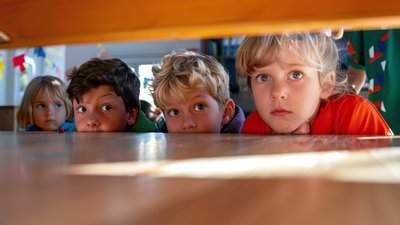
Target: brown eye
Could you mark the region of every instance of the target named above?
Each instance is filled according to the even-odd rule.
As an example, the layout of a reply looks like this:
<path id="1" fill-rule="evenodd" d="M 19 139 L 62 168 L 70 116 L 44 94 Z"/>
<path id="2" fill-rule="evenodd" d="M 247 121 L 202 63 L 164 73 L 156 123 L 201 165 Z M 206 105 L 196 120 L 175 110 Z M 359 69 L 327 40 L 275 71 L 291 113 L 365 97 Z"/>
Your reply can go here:
<path id="1" fill-rule="evenodd" d="M 206 106 L 205 108 L 205 105 L 201 104 L 196 104 L 195 109 L 197 111 L 201 111 L 205 110 Z"/>
<path id="2" fill-rule="evenodd" d="M 81 113 L 86 112 L 86 108 L 82 106 L 80 106 L 77 108 L 77 112 Z"/>
<path id="3" fill-rule="evenodd" d="M 108 111 L 112 109 L 112 106 L 108 105 L 105 105 L 100 108 L 104 111 Z"/>
<path id="4" fill-rule="evenodd" d="M 178 115 L 179 113 L 179 111 L 175 109 L 172 109 L 168 111 L 168 115 L 172 117 L 174 117 Z"/>

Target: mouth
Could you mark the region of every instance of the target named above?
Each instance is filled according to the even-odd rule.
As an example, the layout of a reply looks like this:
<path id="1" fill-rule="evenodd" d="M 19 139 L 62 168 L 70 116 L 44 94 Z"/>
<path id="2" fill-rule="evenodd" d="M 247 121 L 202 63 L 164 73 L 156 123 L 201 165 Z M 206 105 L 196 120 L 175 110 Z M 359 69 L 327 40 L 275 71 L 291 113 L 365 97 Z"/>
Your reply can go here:
<path id="1" fill-rule="evenodd" d="M 273 109 L 275 110 L 271 111 L 270 115 L 271 113 L 272 115 L 281 117 L 286 116 L 292 113 L 293 112 L 280 108 L 276 108 L 278 109 Z"/>

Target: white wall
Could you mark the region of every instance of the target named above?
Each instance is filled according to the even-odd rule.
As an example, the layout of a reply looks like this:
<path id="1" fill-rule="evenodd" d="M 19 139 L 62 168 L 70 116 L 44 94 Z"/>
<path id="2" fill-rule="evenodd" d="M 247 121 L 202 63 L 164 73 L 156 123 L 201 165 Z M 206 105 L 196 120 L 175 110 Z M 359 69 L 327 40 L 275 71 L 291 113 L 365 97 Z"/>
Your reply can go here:
<path id="1" fill-rule="evenodd" d="M 180 51 L 184 49 L 201 49 L 201 42 L 198 38 L 197 40 L 183 40 L 161 41 L 126 42 L 106 43 L 102 45 L 108 52 L 111 58 L 119 58 L 138 71 L 139 64 L 148 64 L 159 63 L 164 55 L 171 53 L 173 51 Z M 79 66 L 93 57 L 98 57 L 100 49 L 97 44 L 74 45 L 58 46 L 51 46 L 45 47 L 46 57 L 54 66 L 59 72 L 63 72 L 73 68 L 75 66 Z M 0 55 L 5 65 L 3 72 L 3 77 L 0 81 L 0 106 L 11 105 L 18 105 L 21 97 L 19 77 L 15 75 L 16 73 L 11 60 L 15 55 L 16 50 L 2 50 Z M 37 58 L 34 60 L 42 60 L 37 64 L 37 68 L 34 74 L 29 74 L 29 80 L 38 75 L 57 75 L 55 70 L 49 72 L 44 69 L 43 59 Z M 28 48 L 21 51 L 27 51 L 29 56 L 33 57 L 33 48 Z"/>
<path id="2" fill-rule="evenodd" d="M 111 58 L 119 58 L 129 65 L 137 70 L 137 66 L 141 64 L 148 64 L 159 63 L 164 55 L 171 53 L 173 51 L 179 51 L 190 48 L 201 49 L 201 41 L 197 39 L 198 40 L 186 40 L 164 41 L 154 41 L 132 42 L 110 43 L 103 44 L 103 46 L 108 52 Z M 91 58 L 98 56 L 100 50 L 97 44 L 90 45 L 71 45 L 66 47 L 66 54 L 65 69 L 68 70 L 75 66 L 79 66 Z"/>
<path id="3" fill-rule="evenodd" d="M 18 81 L 14 75 L 14 70 L 12 60 L 10 60 L 11 56 L 13 56 L 15 51 L 14 50 L 10 50 L 8 51 L 3 51 L 1 52 L 2 58 L 2 60 L 4 64 L 4 69 L 2 72 L 3 76 L 1 80 L 0 81 L 0 106 L 9 106 L 16 105 L 17 99 L 17 95 Z"/>

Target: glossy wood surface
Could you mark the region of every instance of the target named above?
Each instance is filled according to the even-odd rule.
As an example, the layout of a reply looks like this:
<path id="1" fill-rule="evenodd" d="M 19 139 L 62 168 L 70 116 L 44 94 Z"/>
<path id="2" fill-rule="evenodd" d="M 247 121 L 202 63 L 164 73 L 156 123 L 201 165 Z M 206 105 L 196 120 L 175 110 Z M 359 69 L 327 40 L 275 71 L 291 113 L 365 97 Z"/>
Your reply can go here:
<path id="1" fill-rule="evenodd" d="M 162 177 L 142 175 L 136 176 L 112 176 L 76 175 L 65 173 L 68 168 L 106 163 L 131 163 L 166 160 L 177 161 L 198 158 L 244 156 L 278 156 L 299 153 L 322 153 L 336 151 L 367 152 L 372 149 L 383 148 L 399 152 L 397 148 L 400 144 L 398 137 L 388 138 L 360 139 L 354 136 L 267 136 L 200 134 L 193 135 L 152 133 L 143 134 L 125 133 L 46 133 L 42 132 L 26 133 L 0 132 L 0 224 L 16 225 L 59 224 L 91 225 L 96 224 L 195 224 L 312 224 L 364 224 L 397 224 L 400 220 L 400 183 L 392 182 L 361 182 L 341 181 L 312 176 L 306 176 L 259 178 L 227 178 L 223 179 L 209 178 Z M 395 163 L 400 163 L 400 157 L 396 157 Z"/>
<path id="2" fill-rule="evenodd" d="M 10 42 L 0 43 L 0 48 L 28 47 L 61 44 L 133 40 L 172 39 L 220 37 L 224 36 L 305 30 L 318 30 L 329 27 L 334 28 L 340 27 L 353 28 L 378 28 L 382 26 L 400 27 L 400 2 L 396 0 L 349 0 L 322 0 L 318 1 L 312 0 L 295 1 L 291 0 L 243 0 L 207 0 L 197 1 L 175 0 L 166 1 L 162 0 L 144 1 L 119 0 L 115 1 L 101 0 L 94 1 L 74 0 L 37 0 L 33 1 L 19 0 L 1 0 L 0 5 L 0 30 L 10 37 Z"/>

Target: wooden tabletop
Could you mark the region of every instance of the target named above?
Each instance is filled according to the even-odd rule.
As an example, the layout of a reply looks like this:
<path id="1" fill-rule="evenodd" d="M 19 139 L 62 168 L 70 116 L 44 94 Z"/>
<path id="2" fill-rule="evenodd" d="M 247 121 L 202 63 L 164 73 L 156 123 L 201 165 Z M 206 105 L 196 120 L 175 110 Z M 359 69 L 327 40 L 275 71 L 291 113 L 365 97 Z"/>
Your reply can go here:
<path id="1" fill-rule="evenodd" d="M 343 136 L 275 136 L 195 134 L 129 133 L 54 133 L 36 132 L 30 133 L 0 132 L 0 224 L 14 225 L 53 224 L 95 225 L 110 224 L 172 224 L 176 225 L 191 224 L 309 224 L 368 224 L 398 224 L 400 220 L 400 154 L 398 138 Z"/>
<path id="2" fill-rule="evenodd" d="M 19 0 L 2 0 L 0 4 L 0 30 L 4 33 L 2 42 L 0 37 L 0 49 L 12 48 L 84 43 L 94 43 L 115 41 L 188 39 L 209 38 L 295 31 L 317 31 L 328 28 L 336 29 L 340 27 L 356 29 L 378 29 L 382 27 L 400 28 L 400 1 L 394 0 L 334 0 L 303 0 L 299 1 L 291 0 L 232 0 L 204 0 L 200 1 L 172 0 L 166 1 L 162 0 L 142 1 L 123 0 L 113 1 L 106 0 L 86 1 L 57 0 L 57 4 L 52 0 L 37 0 L 33 1 Z"/>

